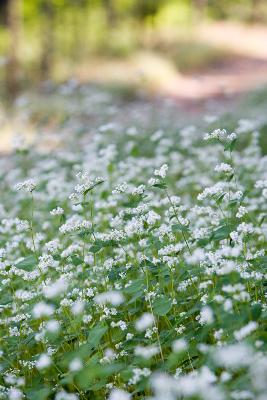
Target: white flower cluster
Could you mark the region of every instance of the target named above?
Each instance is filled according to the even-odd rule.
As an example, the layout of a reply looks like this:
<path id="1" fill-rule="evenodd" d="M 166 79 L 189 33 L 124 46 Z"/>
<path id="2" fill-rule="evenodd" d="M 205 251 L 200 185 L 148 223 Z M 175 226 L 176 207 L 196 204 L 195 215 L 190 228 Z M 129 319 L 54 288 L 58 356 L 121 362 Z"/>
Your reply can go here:
<path id="1" fill-rule="evenodd" d="M 70 195 L 70 199 L 75 199 L 78 193 L 78 195 L 80 195 L 91 190 L 92 189 L 97 185 L 105 181 L 106 180 L 102 177 L 90 178 L 88 172 L 80 172 L 82 171 L 78 172 L 76 176 L 82 183 L 76 185 L 74 189 L 75 191 L 74 193 Z"/>
<path id="2" fill-rule="evenodd" d="M 233 169 L 231 165 L 226 163 L 222 163 L 220 164 L 215 166 L 215 171 L 218 172 L 228 173 L 227 174 L 233 173 Z"/>
<path id="3" fill-rule="evenodd" d="M 157 176 L 161 177 L 163 179 L 165 178 L 168 170 L 168 166 L 167 164 L 163 164 L 160 168 L 161 169 L 157 169 L 154 171 L 154 175 Z"/>
<path id="4" fill-rule="evenodd" d="M 117 306 L 123 303 L 124 299 L 124 298 L 121 292 L 117 291 L 111 291 L 107 292 L 98 294 L 94 297 L 94 300 L 97 304 L 102 305 L 109 303 L 115 306 Z"/>
<path id="5" fill-rule="evenodd" d="M 35 179 L 29 179 L 22 182 L 17 183 L 15 186 L 15 190 L 19 191 L 21 190 L 25 190 L 26 192 L 30 192 L 30 193 L 34 191 L 37 185 L 37 183 Z"/>
<path id="6" fill-rule="evenodd" d="M 58 207 L 54 208 L 54 209 L 50 211 L 50 214 L 53 216 L 59 216 L 63 214 L 64 214 L 64 210 L 60 207 Z"/>
<path id="7" fill-rule="evenodd" d="M 74 232 L 83 229 L 90 229 L 92 225 L 91 221 L 85 220 L 80 216 L 78 215 L 74 215 L 68 219 L 64 224 L 60 226 L 59 231 L 64 234 Z"/>

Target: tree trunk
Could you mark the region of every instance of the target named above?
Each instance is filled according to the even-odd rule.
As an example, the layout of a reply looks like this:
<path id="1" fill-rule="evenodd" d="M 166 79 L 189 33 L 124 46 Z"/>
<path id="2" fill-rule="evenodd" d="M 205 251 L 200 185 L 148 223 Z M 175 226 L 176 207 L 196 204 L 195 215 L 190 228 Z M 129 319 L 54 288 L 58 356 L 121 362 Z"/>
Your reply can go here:
<path id="1" fill-rule="evenodd" d="M 204 16 L 207 5 L 207 0 L 193 0 L 191 4 L 192 4 L 193 10 L 193 17 L 196 22 L 198 22 L 202 20 Z"/>
<path id="2" fill-rule="evenodd" d="M 15 98 L 18 93 L 20 86 L 20 45 L 22 21 L 22 0 L 9 0 L 7 6 L 7 22 L 9 34 L 9 50 L 8 54 L 6 80 L 8 93 L 8 97 L 12 100 Z"/>
<path id="3" fill-rule="evenodd" d="M 251 6 L 250 21 L 251 22 L 255 23 L 256 22 L 261 22 L 262 20 L 262 16 L 261 12 L 260 7 L 262 3 L 261 0 L 252 0 Z"/>
<path id="4" fill-rule="evenodd" d="M 41 80 L 48 80 L 51 76 L 51 71 L 53 66 L 54 52 L 54 23 L 55 13 L 54 6 L 52 0 L 41 0 L 41 14 L 42 18 L 41 35 L 41 44 L 42 48 L 41 53 L 40 66 Z"/>
<path id="5" fill-rule="evenodd" d="M 110 28 L 114 27 L 117 21 L 116 20 L 116 14 L 114 8 L 113 1 L 111 0 L 103 0 L 103 4 L 106 14 L 106 18 L 109 29 Z"/>

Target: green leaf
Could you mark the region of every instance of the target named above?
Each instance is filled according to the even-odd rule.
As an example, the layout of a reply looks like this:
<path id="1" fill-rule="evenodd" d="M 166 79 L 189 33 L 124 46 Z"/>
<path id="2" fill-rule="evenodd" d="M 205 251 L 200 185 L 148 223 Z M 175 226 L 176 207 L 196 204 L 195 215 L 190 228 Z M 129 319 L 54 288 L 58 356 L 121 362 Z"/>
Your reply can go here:
<path id="1" fill-rule="evenodd" d="M 229 182 L 233 179 L 234 175 L 235 174 L 232 174 L 227 177 L 227 182 Z"/>
<path id="2" fill-rule="evenodd" d="M 87 342 L 90 346 L 95 347 L 93 348 L 97 347 L 107 330 L 107 327 L 102 325 L 97 325 L 89 331 Z"/>
<path id="3" fill-rule="evenodd" d="M 263 215 L 260 220 L 259 223 L 259 225 L 260 227 L 266 218 L 266 215 Z"/>
<path id="4" fill-rule="evenodd" d="M 161 189 L 166 189 L 167 187 L 166 183 L 162 182 L 163 183 L 157 183 L 151 186 Z"/>
<path id="5" fill-rule="evenodd" d="M 189 232 L 189 230 L 188 226 L 185 226 L 181 224 L 174 224 L 173 226 L 172 224 L 172 228 L 171 226 L 173 232 Z"/>
<path id="6" fill-rule="evenodd" d="M 155 300 L 153 304 L 153 310 L 156 315 L 163 316 L 167 314 L 170 310 L 172 306 L 171 299 L 168 298 L 164 296 Z"/>
<path id="7" fill-rule="evenodd" d="M 233 151 L 237 141 L 237 139 L 234 139 L 234 140 L 227 143 L 226 144 L 224 148 L 224 152 L 225 151 L 229 150 L 231 152 Z"/>
<path id="8" fill-rule="evenodd" d="M 232 227 L 228 225 L 224 225 L 213 231 L 211 235 L 211 240 L 219 241 L 225 239 L 229 238 L 229 236 L 232 231 Z"/>
<path id="9" fill-rule="evenodd" d="M 60 217 L 60 223 L 63 224 L 66 222 L 66 215 L 64 214 L 63 213 Z"/>
<path id="10" fill-rule="evenodd" d="M 122 206 L 126 208 L 136 208 L 139 204 L 146 196 L 143 194 L 139 195 L 135 195 L 129 196 L 129 197 L 128 201 L 122 203 Z"/>
<path id="11" fill-rule="evenodd" d="M 131 283 L 131 285 L 124 289 L 124 292 L 128 294 L 132 295 L 143 290 L 144 286 L 144 284 L 143 279 L 137 279 Z"/>
<path id="12" fill-rule="evenodd" d="M 89 192 L 91 191 L 97 186 L 103 183 L 104 181 L 105 180 L 100 180 L 100 181 L 91 186 L 91 187 L 84 192 L 84 196 Z"/>
<path id="13" fill-rule="evenodd" d="M 222 201 L 226 194 L 227 193 L 224 193 L 219 196 L 220 197 L 215 198 L 215 200 L 217 204 L 221 204 Z"/>
<path id="14" fill-rule="evenodd" d="M 186 353 L 183 351 L 179 353 L 171 353 L 168 357 L 167 361 L 167 365 L 169 369 L 175 369 L 181 365 L 188 360 L 188 354 L 184 354 Z"/>
<path id="15" fill-rule="evenodd" d="M 253 320 L 258 320 L 260 317 L 262 312 L 262 308 L 260 304 L 255 304 L 257 305 L 252 306 L 251 313 Z"/>
<path id="16" fill-rule="evenodd" d="M 102 243 L 96 243 L 89 248 L 89 252 L 94 253 L 94 254 L 100 251 L 104 246 L 103 247 Z"/>
<path id="17" fill-rule="evenodd" d="M 114 240 L 110 240 L 106 241 L 96 240 L 93 245 L 89 248 L 89 252 L 95 253 L 99 252 L 102 248 L 109 247 L 113 247 L 117 246 L 117 244 Z"/>
<path id="18" fill-rule="evenodd" d="M 32 271 L 37 263 L 36 259 L 34 255 L 30 255 L 26 257 L 25 256 L 24 260 L 23 260 L 16 264 L 16 267 L 28 271 Z"/>
<path id="19" fill-rule="evenodd" d="M 76 266 L 81 265 L 83 263 L 83 259 L 79 257 L 76 255 L 72 255 L 71 257 L 72 263 Z"/>
<path id="20" fill-rule="evenodd" d="M 94 363 L 93 365 L 89 365 L 80 372 L 77 376 L 77 383 L 81 389 L 86 390 L 92 390 L 97 387 L 102 387 L 104 382 L 102 381 L 117 373 L 122 370 L 125 366 L 122 364 L 118 364 L 114 363 L 106 365 L 101 365 Z"/>
<path id="21" fill-rule="evenodd" d="M 47 387 L 48 388 L 40 388 L 36 390 L 32 390 L 27 392 L 27 398 L 30 400 L 45 400 L 47 399 L 49 395 L 51 390 Z"/>
<path id="22" fill-rule="evenodd" d="M 85 237 L 91 234 L 92 234 L 92 229 L 86 229 L 84 230 L 83 230 L 78 233 L 78 236 L 84 239 Z"/>
<path id="23" fill-rule="evenodd" d="M 99 324 L 100 325 L 97 325 L 91 329 L 89 329 L 89 333 L 86 342 L 77 348 L 73 351 L 65 353 L 65 354 L 62 360 L 60 358 L 59 362 L 61 366 L 66 367 L 67 367 L 71 360 L 72 360 L 77 357 L 85 361 L 86 360 L 91 356 L 93 351 L 97 348 L 107 330 L 107 327 Z"/>

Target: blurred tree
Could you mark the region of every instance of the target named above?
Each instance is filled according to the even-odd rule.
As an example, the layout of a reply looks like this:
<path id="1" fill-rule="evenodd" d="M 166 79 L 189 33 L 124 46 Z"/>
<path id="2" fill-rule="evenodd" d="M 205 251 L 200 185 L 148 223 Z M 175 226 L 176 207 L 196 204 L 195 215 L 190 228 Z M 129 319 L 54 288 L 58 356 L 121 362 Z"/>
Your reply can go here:
<path id="1" fill-rule="evenodd" d="M 54 38 L 55 24 L 55 6 L 53 0 L 40 0 L 39 7 L 40 7 L 41 25 L 41 48 L 40 67 L 40 71 L 41 79 L 45 80 L 51 78 L 51 71 L 53 67 L 54 49 L 55 42 Z"/>
<path id="2" fill-rule="evenodd" d="M 105 10 L 107 21 L 107 23 L 109 27 L 113 27 L 116 23 L 117 19 L 117 16 L 116 11 L 114 5 L 114 1 L 112 0 L 102 0 L 103 6 Z"/>
<path id="3" fill-rule="evenodd" d="M 232 4 L 233 6 L 233 1 L 231 0 L 225 0 L 221 1 L 215 0 L 208 0 L 208 5 L 209 11 L 212 17 L 216 19 L 223 19 L 227 18 L 229 11 L 229 7 L 230 9 Z M 238 0 L 237 1 L 236 3 L 238 3 Z"/>
<path id="4" fill-rule="evenodd" d="M 261 6 L 263 3 L 263 1 L 261 0 L 251 0 L 251 10 L 250 21 L 253 22 L 259 22 L 263 20 L 264 20 L 264 18 L 261 12 Z"/>
<path id="5" fill-rule="evenodd" d="M 162 0 L 147 0 L 145 1 L 141 0 L 137 0 L 133 2 L 133 6 L 132 8 L 133 12 L 133 16 L 138 19 L 142 23 L 146 21 L 147 18 L 152 17 L 153 20 L 153 18 L 158 12 L 163 2 Z"/>
<path id="6" fill-rule="evenodd" d="M 5 25 L 7 24 L 7 12 L 8 0 L 0 0 L 0 24 Z"/>
<path id="7" fill-rule="evenodd" d="M 193 15 L 197 22 L 203 18 L 205 13 L 208 2 L 208 0 L 192 0 L 191 4 L 193 9 Z"/>
<path id="8" fill-rule="evenodd" d="M 131 15 L 136 21 L 139 25 L 139 31 L 141 34 L 141 43 L 146 45 L 144 46 L 149 48 L 153 41 L 154 35 L 153 29 L 155 24 L 155 17 L 159 11 L 162 4 L 164 0 L 149 0 L 145 1 L 141 0 L 137 0 L 133 2 Z"/>
<path id="9" fill-rule="evenodd" d="M 7 9 L 7 25 L 9 33 L 9 46 L 6 75 L 6 81 L 8 93 L 8 97 L 12 100 L 15 98 L 19 90 L 20 82 L 20 48 L 22 20 L 22 0 L 8 0 L 6 5 Z"/>
<path id="10" fill-rule="evenodd" d="M 66 9 L 71 16 L 72 32 L 72 46 L 71 55 L 74 60 L 79 61 L 84 55 L 87 51 L 87 45 L 86 26 L 88 22 L 88 5 L 91 5 L 92 1 L 88 0 L 68 0 L 65 4 Z"/>

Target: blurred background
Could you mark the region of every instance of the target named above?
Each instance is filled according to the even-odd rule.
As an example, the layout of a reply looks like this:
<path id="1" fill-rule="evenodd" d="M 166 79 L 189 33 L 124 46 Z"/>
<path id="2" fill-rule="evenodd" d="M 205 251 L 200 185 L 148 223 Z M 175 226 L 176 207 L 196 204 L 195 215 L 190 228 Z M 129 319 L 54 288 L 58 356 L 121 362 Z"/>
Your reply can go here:
<path id="1" fill-rule="evenodd" d="M 32 140 L 45 141 L 62 131 L 63 142 L 68 135 L 87 130 L 94 131 L 98 125 L 116 122 L 125 126 L 147 124 L 147 129 L 151 129 L 152 121 L 156 129 L 172 119 L 174 124 L 189 125 L 206 118 L 210 122 L 216 116 L 230 113 L 241 118 L 257 112 L 265 116 L 267 101 L 267 0 L 0 0 L 0 154 L 10 150 L 13 136 L 19 134 Z M 164 110 L 168 107 L 168 118 Z"/>
<path id="2" fill-rule="evenodd" d="M 0 0 L 0 97 L 13 100 L 25 88 L 36 87 L 42 82 L 63 82 L 69 79 L 74 79 L 80 82 L 91 82 L 108 85 L 115 85 L 125 91 L 138 88 L 153 93 L 158 93 L 184 99 L 199 99 L 229 94 L 243 91 L 267 81 L 267 0 L 261 0 L 12 0 Z"/>

